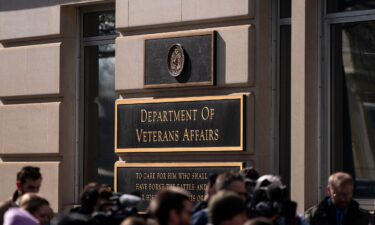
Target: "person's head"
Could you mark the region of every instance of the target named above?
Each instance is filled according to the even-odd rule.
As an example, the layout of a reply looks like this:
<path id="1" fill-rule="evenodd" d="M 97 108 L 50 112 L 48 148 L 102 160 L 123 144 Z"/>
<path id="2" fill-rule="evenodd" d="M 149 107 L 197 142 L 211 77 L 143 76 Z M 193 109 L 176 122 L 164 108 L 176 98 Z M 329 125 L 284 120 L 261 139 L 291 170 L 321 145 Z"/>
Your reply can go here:
<path id="1" fill-rule="evenodd" d="M 244 225 L 271 225 L 273 224 L 272 221 L 266 218 L 262 217 L 257 217 L 259 218 L 255 218 L 247 221 Z"/>
<path id="2" fill-rule="evenodd" d="M 247 219 L 246 214 L 246 207 L 244 199 L 234 192 L 230 191 L 222 190 L 217 193 L 217 194 L 213 196 L 208 205 L 208 217 L 210 222 L 214 225 L 243 225 Z"/>
<path id="3" fill-rule="evenodd" d="M 245 178 L 255 181 L 260 177 L 259 173 L 255 168 L 251 166 L 252 167 L 247 167 L 241 170 L 240 172 Z"/>
<path id="4" fill-rule="evenodd" d="M 168 188 L 163 190 L 157 194 L 156 198 L 152 200 L 149 206 L 149 213 L 157 220 L 159 225 L 190 225 L 191 221 L 192 208 L 192 204 L 189 198 L 189 193 L 184 190 L 179 188 L 174 187 L 172 188 Z"/>
<path id="5" fill-rule="evenodd" d="M 208 180 L 205 191 L 205 198 L 204 200 L 208 202 L 212 196 L 216 193 L 216 189 L 215 186 L 216 180 L 218 176 L 218 174 L 214 173 L 215 174 L 210 174 L 208 178 Z"/>
<path id="6" fill-rule="evenodd" d="M 353 181 L 352 177 L 348 174 L 343 172 L 338 172 L 333 174 L 329 177 L 328 182 L 327 190 L 328 194 L 331 199 L 332 203 L 337 207 L 342 209 L 347 208 L 351 201 L 353 193 Z"/>
<path id="7" fill-rule="evenodd" d="M 108 185 L 95 183 L 88 183 L 84 188 L 80 196 L 81 204 L 83 209 L 84 207 L 84 213 L 90 214 L 94 212 L 104 211 L 108 211 L 111 206 L 111 203 L 110 198 L 111 198 L 113 194 L 112 190 Z"/>
<path id="8" fill-rule="evenodd" d="M 243 169 L 239 172 L 243 175 L 245 183 L 246 189 L 249 195 L 252 195 L 254 191 L 257 179 L 260 177 L 258 171 L 253 167 L 247 167 Z"/>
<path id="9" fill-rule="evenodd" d="M 232 172 L 226 172 L 221 174 L 217 177 L 215 187 L 217 191 L 223 190 L 227 190 L 235 192 L 239 195 L 245 199 L 247 194 L 244 179 L 241 174 Z"/>
<path id="10" fill-rule="evenodd" d="M 43 225 L 48 224 L 53 214 L 48 201 L 44 198 L 36 194 L 32 193 L 27 193 L 23 195 L 22 195 L 20 199 L 19 207 L 27 211 L 32 215 L 39 221 L 40 225 Z"/>
<path id="11" fill-rule="evenodd" d="M 42 175 L 41 175 L 39 167 L 28 166 L 24 166 L 17 174 L 17 179 L 16 183 L 17 189 L 20 195 L 22 195 L 26 193 L 38 193 L 41 185 L 42 179 Z"/>
<path id="12" fill-rule="evenodd" d="M 89 217 L 79 213 L 70 213 L 68 214 L 60 215 L 53 218 L 51 222 L 51 225 L 89 225 L 92 223 L 89 221 Z"/>
<path id="13" fill-rule="evenodd" d="M 132 216 L 127 218 L 120 224 L 123 225 L 146 225 L 146 223 L 144 219 L 137 217 Z"/>

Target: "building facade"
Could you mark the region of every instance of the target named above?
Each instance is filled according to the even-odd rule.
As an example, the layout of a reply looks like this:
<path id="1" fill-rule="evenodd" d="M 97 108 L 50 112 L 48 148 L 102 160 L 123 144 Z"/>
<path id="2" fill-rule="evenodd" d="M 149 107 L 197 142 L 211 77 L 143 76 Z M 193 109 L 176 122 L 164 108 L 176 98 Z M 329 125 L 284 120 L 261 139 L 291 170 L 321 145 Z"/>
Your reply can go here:
<path id="1" fill-rule="evenodd" d="M 356 179 L 356 197 L 365 208 L 373 209 L 375 171 L 374 142 L 375 115 L 374 106 L 374 69 L 371 62 L 374 52 L 375 36 L 373 27 L 375 16 L 375 4 L 370 1 L 316 0 L 146 0 L 64 0 L 56 1 L 0 0 L 0 199 L 8 198 L 15 187 L 15 174 L 23 165 L 40 165 L 43 175 L 42 193 L 50 202 L 56 212 L 77 205 L 79 193 L 85 183 L 94 181 L 117 186 L 115 165 L 156 165 L 167 167 L 173 163 L 183 166 L 188 165 L 238 163 L 244 166 L 254 166 L 263 174 L 280 174 L 290 189 L 290 197 L 298 203 L 300 212 L 316 203 L 324 196 L 326 181 L 330 173 L 341 170 L 351 173 Z M 114 102 L 129 101 L 143 102 L 158 99 L 197 99 L 209 96 L 243 96 L 241 145 L 239 150 L 222 150 L 213 146 L 210 150 L 161 150 L 157 147 L 147 151 L 117 151 L 117 116 Z M 213 73 L 211 82 L 203 85 L 166 85 L 147 86 L 145 82 L 150 65 L 147 44 L 151 40 L 166 40 L 195 37 L 204 34 L 212 34 L 213 58 L 210 65 Z M 225 124 L 234 122 L 226 119 Z"/>

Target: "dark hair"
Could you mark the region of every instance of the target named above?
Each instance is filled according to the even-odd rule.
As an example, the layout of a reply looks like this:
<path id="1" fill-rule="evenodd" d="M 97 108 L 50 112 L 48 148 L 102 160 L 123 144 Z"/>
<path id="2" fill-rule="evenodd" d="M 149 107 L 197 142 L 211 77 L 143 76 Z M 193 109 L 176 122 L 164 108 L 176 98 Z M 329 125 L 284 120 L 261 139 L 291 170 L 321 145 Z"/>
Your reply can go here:
<path id="1" fill-rule="evenodd" d="M 246 212 L 246 208 L 245 201 L 239 196 L 235 193 L 231 191 L 224 191 L 226 190 L 218 192 L 216 195 L 214 195 L 209 203 L 208 208 L 208 214 L 210 222 L 214 225 L 219 225 L 223 222 L 230 219 L 239 214 L 244 213 Z"/>
<path id="2" fill-rule="evenodd" d="M 181 213 L 183 209 L 185 201 L 189 201 L 189 193 L 182 189 L 174 187 L 171 188 L 165 189 L 158 193 L 156 197 L 150 204 L 149 210 L 150 214 L 154 216 L 155 218 L 159 223 L 159 225 L 164 225 L 168 224 L 170 210 L 176 210 L 177 213 Z"/>
<path id="3" fill-rule="evenodd" d="M 253 167 L 247 167 L 243 169 L 240 172 L 245 178 L 255 181 L 260 177 L 258 171 Z"/>
<path id="4" fill-rule="evenodd" d="M 70 214 L 61 215 L 56 217 L 52 219 L 51 224 L 52 225 L 89 225 L 89 218 L 86 216 L 82 214 L 78 213 L 68 213 Z"/>
<path id="5" fill-rule="evenodd" d="M 83 212 L 88 214 L 92 213 L 93 210 L 96 203 L 99 198 L 108 199 L 113 196 L 112 190 L 109 185 L 104 184 L 92 183 L 88 183 L 84 188 L 80 196 L 80 199 L 83 210 Z"/>
<path id="6" fill-rule="evenodd" d="M 212 173 L 214 174 L 209 174 L 208 181 L 209 187 L 211 187 L 215 185 L 218 175 L 217 173 Z"/>
<path id="7" fill-rule="evenodd" d="M 230 185 L 233 183 L 231 182 L 240 181 L 244 182 L 244 179 L 241 174 L 232 172 L 226 172 L 221 174 L 217 177 L 216 184 L 215 183 L 217 191 L 222 190 L 228 190 Z"/>
<path id="8" fill-rule="evenodd" d="M 24 166 L 17 174 L 17 181 L 19 181 L 23 184 L 27 182 L 25 181 L 28 179 L 30 179 L 34 181 L 42 178 L 42 176 L 40 172 L 40 168 L 38 167 L 28 166 Z"/>

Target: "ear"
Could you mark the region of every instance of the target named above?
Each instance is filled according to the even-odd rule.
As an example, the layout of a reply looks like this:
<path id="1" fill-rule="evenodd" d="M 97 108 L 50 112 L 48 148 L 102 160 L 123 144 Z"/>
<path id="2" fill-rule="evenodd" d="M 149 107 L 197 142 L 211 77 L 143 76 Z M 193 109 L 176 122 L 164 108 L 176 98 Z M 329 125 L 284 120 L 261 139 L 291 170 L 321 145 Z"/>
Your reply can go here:
<path id="1" fill-rule="evenodd" d="M 331 189 L 329 185 L 327 185 L 326 190 L 326 195 L 328 196 L 332 196 Z"/>
<path id="2" fill-rule="evenodd" d="M 179 222 L 179 216 L 176 210 L 174 209 L 172 209 L 169 213 L 169 224 L 174 225 L 174 224 L 178 224 Z"/>
<path id="3" fill-rule="evenodd" d="M 21 187 L 21 182 L 20 181 L 16 181 L 16 186 L 18 191 Z"/>

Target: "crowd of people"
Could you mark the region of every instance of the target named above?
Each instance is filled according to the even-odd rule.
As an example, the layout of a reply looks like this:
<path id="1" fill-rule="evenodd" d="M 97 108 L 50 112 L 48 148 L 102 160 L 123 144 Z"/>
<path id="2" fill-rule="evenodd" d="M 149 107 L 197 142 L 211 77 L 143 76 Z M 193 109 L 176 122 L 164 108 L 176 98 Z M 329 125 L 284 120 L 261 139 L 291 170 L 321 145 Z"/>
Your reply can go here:
<path id="1" fill-rule="evenodd" d="M 209 225 L 338 225 L 366 225 L 373 224 L 370 213 L 360 208 L 358 203 L 352 198 L 354 185 L 352 177 L 348 173 L 340 172 L 332 174 L 329 178 L 327 186 L 327 196 L 317 205 L 309 209 L 302 215 L 296 214 L 297 204 L 288 198 L 287 189 L 278 176 L 272 175 L 259 176 L 258 172 L 253 168 L 247 168 L 240 172 L 230 172 L 210 175 L 206 187 L 204 200 L 194 205 L 190 200 L 190 193 L 180 188 L 172 187 L 161 190 L 151 202 L 145 212 L 138 212 L 137 206 L 141 201 L 140 196 L 114 193 L 108 185 L 92 183 L 86 185 L 80 197 L 80 205 L 72 209 L 68 213 L 54 214 L 47 199 L 37 194 L 42 184 L 42 176 L 39 167 L 25 166 L 17 174 L 16 185 L 17 189 L 9 200 L 0 203 L 0 224 L 9 225 L 102 225 Z"/>

